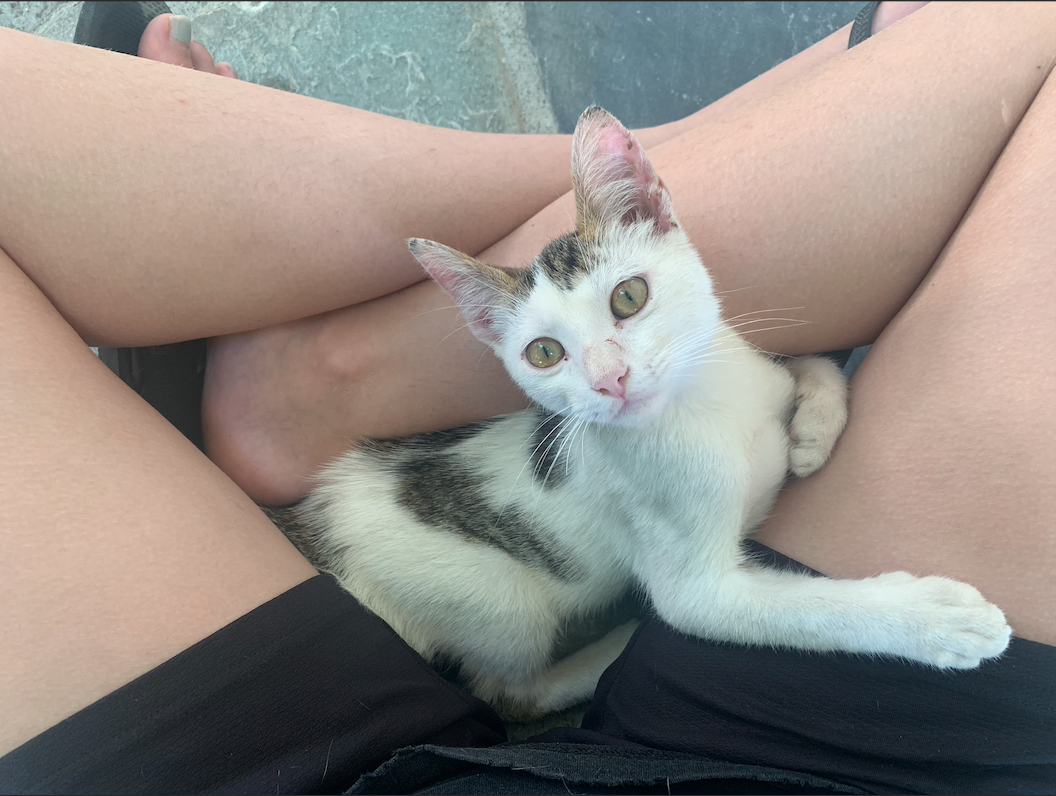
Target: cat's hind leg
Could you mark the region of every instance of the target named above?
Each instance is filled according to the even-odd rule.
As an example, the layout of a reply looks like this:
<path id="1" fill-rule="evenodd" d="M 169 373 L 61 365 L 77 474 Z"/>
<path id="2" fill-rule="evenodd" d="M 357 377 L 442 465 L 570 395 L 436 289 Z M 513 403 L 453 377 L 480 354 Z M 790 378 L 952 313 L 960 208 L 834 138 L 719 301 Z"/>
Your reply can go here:
<path id="1" fill-rule="evenodd" d="M 795 407 L 789 431 L 791 439 L 790 456 L 790 471 L 798 477 L 804 477 L 816 471 L 827 461 L 837 440 L 847 423 L 847 384 L 842 372 L 834 362 L 824 357 L 809 356 L 793 359 L 788 366 L 795 380 Z"/>
<path id="2" fill-rule="evenodd" d="M 593 695 L 602 674 L 621 654 L 638 626 L 639 620 L 635 619 L 615 628 L 601 638 L 551 665 L 546 666 L 518 681 L 505 680 L 481 673 L 471 675 L 470 690 L 477 696 L 492 705 L 505 721 L 530 721 L 550 713 L 557 712 L 589 700 Z"/>

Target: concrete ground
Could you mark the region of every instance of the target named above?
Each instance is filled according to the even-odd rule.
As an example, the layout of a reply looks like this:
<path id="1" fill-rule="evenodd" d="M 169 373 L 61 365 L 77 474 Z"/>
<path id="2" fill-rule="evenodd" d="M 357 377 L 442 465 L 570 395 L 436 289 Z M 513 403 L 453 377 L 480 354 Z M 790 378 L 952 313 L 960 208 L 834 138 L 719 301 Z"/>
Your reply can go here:
<path id="1" fill-rule="evenodd" d="M 571 132 L 581 110 L 596 101 L 632 127 L 663 123 L 695 111 L 852 20 L 863 3 L 857 2 L 181 2 L 171 0 L 170 8 L 193 19 L 194 35 L 220 60 L 230 61 L 244 80 L 416 121 L 448 127 L 497 132 Z M 81 2 L 0 2 L 0 25 L 71 42 Z"/>

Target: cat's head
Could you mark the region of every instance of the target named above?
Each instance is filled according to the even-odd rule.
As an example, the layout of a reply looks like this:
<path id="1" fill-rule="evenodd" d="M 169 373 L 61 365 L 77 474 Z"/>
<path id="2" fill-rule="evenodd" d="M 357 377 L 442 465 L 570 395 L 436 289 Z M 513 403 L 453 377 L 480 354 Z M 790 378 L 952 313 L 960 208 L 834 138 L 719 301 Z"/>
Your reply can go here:
<path id="1" fill-rule="evenodd" d="M 572 172 L 576 204 L 576 231 L 551 242 L 526 270 L 491 266 L 436 242 L 412 238 L 409 248 L 437 283 L 455 299 L 474 334 L 497 353 L 515 382 L 536 402 L 555 412 L 578 413 L 594 422 L 637 426 L 656 416 L 678 390 L 687 384 L 719 324 L 719 305 L 707 272 L 675 216 L 668 191 L 631 133 L 606 111 L 593 106 L 580 117 L 573 139 Z"/>

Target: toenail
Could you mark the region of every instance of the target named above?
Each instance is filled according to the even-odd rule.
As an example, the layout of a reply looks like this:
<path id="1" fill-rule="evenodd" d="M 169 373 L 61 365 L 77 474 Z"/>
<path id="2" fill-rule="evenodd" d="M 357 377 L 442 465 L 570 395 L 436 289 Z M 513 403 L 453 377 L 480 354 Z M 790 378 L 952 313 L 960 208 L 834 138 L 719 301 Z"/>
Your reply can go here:
<path id="1" fill-rule="evenodd" d="M 188 17 L 177 15 L 173 15 L 170 19 L 170 37 L 186 46 L 190 45 L 192 34 L 192 28 L 191 21 Z"/>

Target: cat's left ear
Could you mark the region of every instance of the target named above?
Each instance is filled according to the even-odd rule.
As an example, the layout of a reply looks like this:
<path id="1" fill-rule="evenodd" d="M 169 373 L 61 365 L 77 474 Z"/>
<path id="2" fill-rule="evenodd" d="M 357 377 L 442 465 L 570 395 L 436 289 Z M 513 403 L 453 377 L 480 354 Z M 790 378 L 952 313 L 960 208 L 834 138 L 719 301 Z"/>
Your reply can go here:
<path id="1" fill-rule="evenodd" d="M 457 303 L 475 336 L 487 345 L 495 345 L 500 339 L 498 323 L 513 307 L 519 295 L 529 286 L 530 272 L 492 266 L 442 244 L 429 240 L 413 238 L 408 241 L 409 250 L 429 274 Z"/>
<path id="2" fill-rule="evenodd" d="M 604 227 L 613 223 L 626 224 L 643 220 L 651 221 L 659 233 L 665 233 L 678 226 L 669 192 L 632 134 L 612 114 L 594 105 L 581 115 L 573 136 L 572 173 L 577 213 L 576 224 L 579 237 L 592 238 Z"/>

